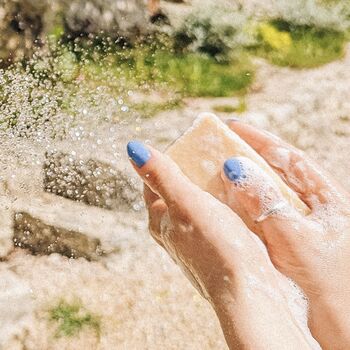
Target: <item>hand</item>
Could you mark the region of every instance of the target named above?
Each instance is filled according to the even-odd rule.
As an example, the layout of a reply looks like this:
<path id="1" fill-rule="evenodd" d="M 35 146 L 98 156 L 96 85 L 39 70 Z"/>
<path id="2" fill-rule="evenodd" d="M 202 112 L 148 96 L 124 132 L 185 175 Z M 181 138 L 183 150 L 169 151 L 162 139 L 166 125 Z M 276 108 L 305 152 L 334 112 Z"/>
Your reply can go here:
<path id="1" fill-rule="evenodd" d="M 238 216 L 233 213 L 231 209 L 200 189 L 188 180 L 173 161 L 153 148 L 147 148 L 136 141 L 128 144 L 128 152 L 133 161 L 134 167 L 145 183 L 145 199 L 149 212 L 150 230 L 153 237 L 172 257 L 181 267 L 202 295 L 211 303 L 219 318 L 227 341 L 231 349 L 320 349 L 297 315 L 301 310 L 287 298 L 295 298 L 295 294 L 292 290 L 288 280 L 273 267 L 260 240 L 246 227 Z"/>
<path id="2" fill-rule="evenodd" d="M 296 281 L 306 294 L 309 302 L 309 326 L 313 335 L 319 342 L 323 349 L 350 349 L 350 206 L 349 195 L 336 183 L 301 152 L 271 134 L 256 129 L 246 124 L 238 122 L 230 122 L 229 126 L 262 156 L 311 209 L 311 214 L 305 217 L 289 206 L 282 197 L 279 190 L 262 171 L 246 158 L 231 159 L 225 167 L 235 169 L 231 174 L 228 168 L 226 172 L 231 178 L 223 176 L 226 187 L 226 202 L 261 239 L 265 244 L 272 262 L 282 273 Z M 262 215 L 278 204 L 283 203 L 283 208 L 266 218 Z"/>

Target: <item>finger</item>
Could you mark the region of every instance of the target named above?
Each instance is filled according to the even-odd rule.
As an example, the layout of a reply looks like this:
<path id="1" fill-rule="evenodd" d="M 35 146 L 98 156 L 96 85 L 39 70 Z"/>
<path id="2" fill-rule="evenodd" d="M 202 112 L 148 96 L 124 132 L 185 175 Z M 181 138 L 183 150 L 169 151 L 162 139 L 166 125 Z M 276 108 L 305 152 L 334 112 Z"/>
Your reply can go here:
<path id="1" fill-rule="evenodd" d="M 127 150 L 134 167 L 137 172 L 152 191 L 164 199 L 167 205 L 175 203 L 184 206 L 191 203 L 191 194 L 199 191 L 198 187 L 193 184 L 181 171 L 177 165 L 167 156 L 156 150 L 137 141 L 132 141 L 128 143 Z"/>
<path id="2" fill-rule="evenodd" d="M 171 238 L 171 243 L 178 248 L 181 246 L 184 250 L 192 246 L 196 249 L 201 242 L 210 242 L 211 245 L 219 243 L 218 236 L 220 236 L 218 229 L 223 227 L 223 221 L 228 226 L 235 227 L 235 238 L 241 238 L 243 242 L 247 243 L 250 239 L 247 234 L 248 230 L 239 217 L 233 214 L 231 210 L 208 193 L 203 191 L 192 183 L 183 174 L 174 162 L 168 157 L 152 148 L 146 147 L 138 142 L 134 143 L 128 145 L 128 153 L 133 162 L 135 169 L 150 188 L 152 192 L 158 194 L 164 201 L 168 208 L 168 210 L 175 219 L 173 223 L 176 233 Z M 155 231 L 162 223 L 157 222 Z M 161 226 L 161 235 L 163 241 L 164 239 Z M 146 196 L 155 196 L 146 192 Z M 197 215 L 200 213 L 207 213 L 204 215 Z M 186 234 L 189 230 L 192 234 Z M 219 227 L 217 224 L 218 220 L 220 223 Z"/>
<path id="3" fill-rule="evenodd" d="M 318 208 L 320 203 L 325 204 L 331 201 L 335 194 L 339 191 L 337 184 L 331 182 L 328 176 L 313 163 L 304 153 L 285 142 L 279 138 L 265 131 L 259 130 L 254 127 L 244 123 L 229 121 L 228 126 L 256 150 L 284 180 L 294 191 L 298 193 L 301 199 L 312 209 Z"/>
<path id="4" fill-rule="evenodd" d="M 159 244 L 163 247 L 165 247 L 161 239 L 161 222 L 163 217 L 167 211 L 167 206 L 164 201 L 164 200 L 154 193 L 151 190 L 146 184 L 144 187 L 144 196 L 146 204 L 148 210 L 149 220 L 149 230 L 152 236 L 156 241 Z"/>
<path id="5" fill-rule="evenodd" d="M 159 196 L 151 190 L 145 183 L 144 186 L 143 194 L 146 206 L 148 208 L 156 201 L 161 198 Z"/>
<path id="6" fill-rule="evenodd" d="M 226 193 L 226 202 L 230 208 L 234 210 L 251 230 L 259 235 L 262 240 L 267 244 L 276 239 L 280 241 L 288 242 L 300 236 L 308 222 L 298 211 L 292 208 L 270 176 L 266 173 L 251 160 L 244 157 L 229 158 L 225 163 L 222 172 L 222 177 Z"/>
<path id="7" fill-rule="evenodd" d="M 164 220 L 153 220 L 155 235 L 175 261 L 178 261 L 186 267 L 205 288 L 207 295 L 214 296 L 227 288 L 227 278 L 232 281 L 237 278 L 245 279 L 243 271 L 256 271 L 261 265 L 266 264 L 266 255 L 262 255 L 260 250 L 255 241 L 254 236 L 247 228 L 239 217 L 232 212 L 228 206 L 222 203 L 190 182 L 170 159 L 153 149 L 137 144 L 128 145 L 128 153 L 133 162 L 135 169 L 152 191 L 159 195 L 159 200 L 153 194 L 146 191 L 146 198 L 151 214 L 160 217 L 163 209 L 153 208 L 163 200 L 167 207 L 167 212 L 163 214 Z"/>

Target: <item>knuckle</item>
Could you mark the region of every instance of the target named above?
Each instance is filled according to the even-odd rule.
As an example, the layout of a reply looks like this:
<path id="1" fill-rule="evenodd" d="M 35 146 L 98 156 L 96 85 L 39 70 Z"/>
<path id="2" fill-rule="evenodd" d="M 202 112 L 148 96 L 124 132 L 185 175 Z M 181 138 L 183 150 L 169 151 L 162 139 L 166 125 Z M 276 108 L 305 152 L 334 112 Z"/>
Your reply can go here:
<path id="1" fill-rule="evenodd" d="M 152 171 L 145 175 L 147 179 L 151 184 L 153 188 L 153 189 L 158 190 L 162 189 L 164 181 L 162 176 L 160 175 L 159 171 Z"/>

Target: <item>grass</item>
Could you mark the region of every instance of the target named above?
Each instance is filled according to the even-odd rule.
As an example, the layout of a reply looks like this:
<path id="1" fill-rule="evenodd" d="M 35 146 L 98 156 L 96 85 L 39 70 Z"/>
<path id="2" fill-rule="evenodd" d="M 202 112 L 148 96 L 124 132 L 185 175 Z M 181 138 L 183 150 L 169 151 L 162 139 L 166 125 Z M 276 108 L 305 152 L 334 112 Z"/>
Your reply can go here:
<path id="1" fill-rule="evenodd" d="M 157 57 L 156 64 L 160 73 L 160 80 L 168 83 L 178 91 L 187 96 L 202 97 L 210 96 L 217 97 L 223 97 L 245 92 L 252 81 L 253 77 L 252 66 L 242 58 L 233 62 L 219 64 L 212 58 L 205 55 L 195 54 L 188 54 L 176 55 L 164 54 Z"/>
<path id="2" fill-rule="evenodd" d="M 89 44 L 85 42 L 72 44 L 60 42 L 61 30 L 57 29 L 51 36 L 49 50 L 44 50 L 43 56 L 40 51 L 33 60 L 28 62 L 23 71 L 23 78 L 34 78 L 31 86 L 26 87 L 28 94 L 20 94 L 14 100 L 10 94 L 6 94 L 0 85 L 0 104 L 6 107 L 4 117 L 0 121 L 0 128 L 16 128 L 18 116 L 22 117 L 24 104 L 35 122 L 30 124 L 35 127 L 43 123 L 61 126 L 53 121 L 62 112 L 70 118 L 72 125 L 81 113 L 82 101 L 92 110 L 100 111 L 104 99 L 105 105 L 122 97 L 129 108 L 129 112 L 137 112 L 144 118 L 152 117 L 162 111 L 178 108 L 183 97 L 222 97 L 241 96 L 246 93 L 254 78 L 254 67 L 249 59 L 251 53 L 267 59 L 275 65 L 301 68 L 313 68 L 343 57 L 347 35 L 333 30 L 320 29 L 309 26 L 298 26 L 281 20 L 261 23 L 258 28 L 260 43 L 253 48 L 248 48 L 233 52 L 235 58 L 224 62 L 219 62 L 204 53 L 175 52 L 167 41 L 149 40 L 134 46 L 120 46 L 107 43 L 105 47 L 99 41 Z M 147 97 L 141 102 L 134 104 L 127 99 L 131 91 L 146 95 L 151 91 L 160 92 L 162 96 L 170 96 L 167 100 L 156 103 L 147 101 Z M 241 113 L 247 110 L 243 99 L 238 106 L 228 105 L 214 106 L 215 112 L 228 113 Z M 120 109 L 115 108 L 102 113 L 108 119 L 113 112 L 119 118 L 128 118 L 130 113 L 119 113 Z M 13 88 L 7 90 L 15 91 L 17 85 L 28 86 L 27 81 L 19 84 L 18 77 L 5 72 L 12 80 Z M 53 130 L 53 137 L 64 137 L 64 132 L 56 131 L 56 126 Z M 32 131 L 32 127 L 27 130 L 21 129 L 21 134 L 26 135 Z M 10 83 L 6 81 L 8 88 Z"/>
<path id="3" fill-rule="evenodd" d="M 84 309 L 81 304 L 78 303 L 70 304 L 62 300 L 57 306 L 50 310 L 50 320 L 54 321 L 58 323 L 58 327 L 56 333 L 56 337 L 64 336 L 69 337 L 77 335 L 83 328 L 88 327 L 92 328 L 99 336 L 100 330 L 100 321 L 98 317 L 93 315 Z"/>
<path id="4" fill-rule="evenodd" d="M 224 113 L 232 113 L 236 111 L 236 107 L 231 105 L 217 105 L 213 107 L 213 109 L 215 112 Z"/>
<path id="5" fill-rule="evenodd" d="M 224 104 L 225 105 L 215 105 L 213 108 L 214 111 L 220 113 L 239 113 L 237 114 L 244 113 L 247 109 L 247 107 L 244 99 L 240 99 L 239 102 L 240 103 L 236 106 Z"/>
<path id="6" fill-rule="evenodd" d="M 256 54 L 267 59 L 274 64 L 281 66 L 286 66 L 298 68 L 313 68 L 330 62 L 340 58 L 344 55 L 344 50 L 346 41 L 346 37 L 344 33 L 338 32 L 333 30 L 321 29 L 309 26 L 299 26 L 291 24 L 281 20 L 276 20 L 263 25 L 260 29 L 260 45 L 254 49 Z"/>
<path id="7" fill-rule="evenodd" d="M 146 91 L 154 90 L 171 92 L 182 97 L 228 97 L 236 95 L 243 95 L 248 89 L 254 78 L 254 67 L 250 60 L 250 53 L 263 57 L 276 65 L 300 68 L 313 68 L 343 57 L 346 35 L 336 31 L 316 28 L 308 26 L 297 26 L 281 20 L 260 23 L 258 30 L 259 34 L 259 44 L 252 48 L 242 49 L 240 55 L 236 51 L 233 59 L 223 62 L 218 62 L 214 58 L 202 53 L 175 52 L 167 40 L 154 39 L 138 44 L 133 47 L 113 45 L 104 47 L 96 43 L 90 47 L 78 46 L 64 44 L 61 53 L 55 63 L 61 79 L 66 84 L 72 79 L 82 78 L 96 86 L 107 86 L 115 91 L 116 96 L 122 92 L 129 90 Z M 143 112 L 147 116 L 151 116 L 162 110 L 171 109 L 171 104 L 157 105 L 144 103 L 134 107 Z M 177 107 L 175 102 L 172 107 Z"/>
<path id="8" fill-rule="evenodd" d="M 67 53 L 61 57 L 64 62 L 60 62 L 60 67 L 67 65 L 67 73 L 62 77 L 82 75 L 88 80 L 115 88 L 118 93 L 122 87 L 125 90 L 167 90 L 184 97 L 227 97 L 244 94 L 248 89 L 254 78 L 254 67 L 250 61 L 249 52 L 265 58 L 275 65 L 299 68 L 311 68 L 319 66 L 340 58 L 344 55 L 344 49 L 347 38 L 345 34 L 333 30 L 321 29 L 309 26 L 300 26 L 279 20 L 259 24 L 259 44 L 252 48 L 246 49 L 235 55 L 236 59 L 226 62 L 218 62 L 212 57 L 200 53 L 176 52 L 167 44 L 156 42 L 149 42 L 131 47 L 110 47 L 106 50 L 95 47 L 85 50 L 89 54 L 83 59 L 77 54 L 80 75 L 74 67 L 74 60 Z M 162 110 L 170 109 L 169 106 L 158 106 L 145 103 L 135 107 L 147 116 L 151 116 Z"/>
<path id="9" fill-rule="evenodd" d="M 197 97 L 205 97 L 209 96 L 218 97 L 231 96 L 244 93 L 252 82 L 254 74 L 253 67 L 246 55 L 234 61 L 219 64 L 215 59 L 203 54 L 195 53 L 178 54 L 166 49 L 151 49 L 143 48 L 125 49 L 118 52 L 110 53 L 102 59 L 86 61 L 82 68 L 82 73 L 91 80 L 109 82 L 114 81 L 118 84 L 128 85 L 130 89 L 154 89 L 171 91 L 182 96 Z"/>
<path id="10" fill-rule="evenodd" d="M 157 115 L 158 113 L 174 109 L 181 107 L 182 103 L 181 104 L 181 99 L 177 98 L 176 98 L 169 101 L 163 102 L 162 103 L 142 102 L 130 105 L 131 110 L 139 112 L 143 118 L 151 118 Z"/>

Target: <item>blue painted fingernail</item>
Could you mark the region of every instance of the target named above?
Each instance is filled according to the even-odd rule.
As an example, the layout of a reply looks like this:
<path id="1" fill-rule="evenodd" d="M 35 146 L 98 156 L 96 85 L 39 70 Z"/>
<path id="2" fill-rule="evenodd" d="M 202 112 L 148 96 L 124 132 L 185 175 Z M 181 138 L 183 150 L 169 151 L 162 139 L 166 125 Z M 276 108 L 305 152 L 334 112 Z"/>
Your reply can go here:
<path id="1" fill-rule="evenodd" d="M 231 159 L 226 160 L 224 164 L 224 172 L 228 179 L 235 182 L 239 182 L 241 179 L 246 177 L 241 163 L 238 159 L 234 158 L 229 158 Z"/>
<path id="2" fill-rule="evenodd" d="M 138 141 L 130 141 L 127 145 L 127 152 L 129 156 L 132 160 L 137 166 L 139 168 L 140 168 L 150 159 L 151 155 L 150 151 L 140 142 Z"/>

